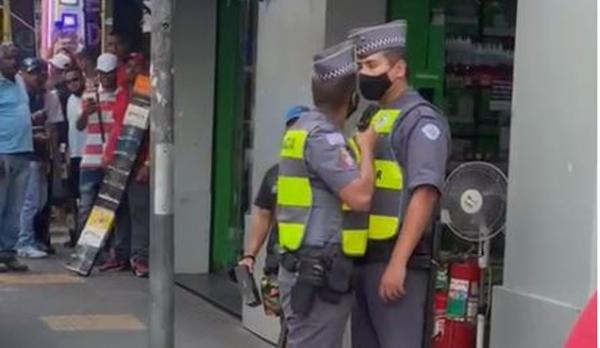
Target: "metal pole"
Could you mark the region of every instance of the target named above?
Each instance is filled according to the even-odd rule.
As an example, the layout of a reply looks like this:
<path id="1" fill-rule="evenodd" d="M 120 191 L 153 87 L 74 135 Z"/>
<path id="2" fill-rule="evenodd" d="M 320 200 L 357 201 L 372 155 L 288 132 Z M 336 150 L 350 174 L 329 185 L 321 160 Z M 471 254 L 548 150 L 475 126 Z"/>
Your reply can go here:
<path id="1" fill-rule="evenodd" d="M 151 146 L 153 150 L 152 181 L 152 213 L 150 241 L 150 292 L 151 298 L 149 344 L 149 348 L 174 348 L 174 236 L 173 193 L 173 171 L 174 123 L 173 110 L 172 17 L 174 0 L 153 0 L 152 5 L 151 76 L 152 89 L 151 108 Z"/>
<path id="2" fill-rule="evenodd" d="M 3 28 L 0 28 L 1 29 L 3 30 L 3 34 L 2 41 L 11 41 L 12 39 L 12 20 L 11 11 L 10 0 L 3 0 L 2 2 L 3 16 Z"/>

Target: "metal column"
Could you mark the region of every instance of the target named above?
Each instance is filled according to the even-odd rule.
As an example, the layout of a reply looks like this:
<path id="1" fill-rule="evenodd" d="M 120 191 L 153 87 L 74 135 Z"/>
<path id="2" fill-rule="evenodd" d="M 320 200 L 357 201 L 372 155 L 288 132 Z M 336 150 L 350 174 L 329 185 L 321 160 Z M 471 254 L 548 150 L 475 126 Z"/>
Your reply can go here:
<path id="1" fill-rule="evenodd" d="M 151 297 L 150 320 L 150 348 L 174 348 L 174 245 L 173 182 L 174 162 L 173 158 L 174 138 L 173 93 L 172 17 L 174 4 L 174 0 L 152 0 L 152 21 L 151 58 L 152 63 L 151 76 L 152 90 L 151 107 L 152 190 L 152 212 L 150 238 L 150 291 Z"/>

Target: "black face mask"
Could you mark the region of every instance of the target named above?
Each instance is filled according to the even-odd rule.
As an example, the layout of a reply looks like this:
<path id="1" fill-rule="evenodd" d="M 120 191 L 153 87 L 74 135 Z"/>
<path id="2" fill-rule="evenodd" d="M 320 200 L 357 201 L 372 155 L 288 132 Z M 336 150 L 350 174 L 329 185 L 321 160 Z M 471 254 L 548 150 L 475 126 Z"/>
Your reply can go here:
<path id="1" fill-rule="evenodd" d="M 381 99 L 390 87 L 392 83 L 388 77 L 387 72 L 380 75 L 374 76 L 370 76 L 362 74 L 359 75 L 359 86 L 361 94 L 365 99 L 373 101 L 377 101 Z"/>
<path id="2" fill-rule="evenodd" d="M 359 98 L 357 93 L 355 91 L 352 95 L 348 109 L 348 112 L 346 116 L 346 119 L 349 119 L 352 115 L 358 108 L 359 102 Z"/>

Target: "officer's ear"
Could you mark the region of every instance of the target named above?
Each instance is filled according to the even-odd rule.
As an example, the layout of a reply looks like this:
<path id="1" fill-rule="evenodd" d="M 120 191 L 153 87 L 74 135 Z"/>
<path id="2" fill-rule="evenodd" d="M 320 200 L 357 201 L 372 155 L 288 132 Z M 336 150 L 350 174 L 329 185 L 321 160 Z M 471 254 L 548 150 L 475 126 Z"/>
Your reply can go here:
<path id="1" fill-rule="evenodd" d="M 395 81 L 401 79 L 407 79 L 408 70 L 406 61 L 402 58 L 397 60 L 393 64 L 391 70 L 390 68 L 389 76 L 391 81 Z"/>

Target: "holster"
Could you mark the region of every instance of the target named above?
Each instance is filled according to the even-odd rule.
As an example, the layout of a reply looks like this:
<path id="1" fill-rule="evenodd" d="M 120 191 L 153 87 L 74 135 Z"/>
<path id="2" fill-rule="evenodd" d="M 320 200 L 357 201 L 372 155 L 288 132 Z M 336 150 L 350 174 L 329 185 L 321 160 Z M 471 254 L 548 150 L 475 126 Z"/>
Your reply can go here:
<path id="1" fill-rule="evenodd" d="M 341 253 L 341 251 L 336 251 L 327 259 L 326 285 L 321 289 L 320 296 L 324 301 L 331 303 L 339 303 L 342 295 L 349 293 L 351 290 L 353 271 L 354 266 L 352 260 Z"/>
<path id="2" fill-rule="evenodd" d="M 297 280 L 295 284 L 292 288 L 291 301 L 294 312 L 305 314 L 309 312 L 318 293 L 322 300 L 331 303 L 339 303 L 342 294 L 346 294 L 351 291 L 352 278 L 353 274 L 353 260 L 345 256 L 341 251 L 339 244 L 334 246 L 322 248 L 307 248 L 293 254 L 284 254 L 281 260 L 282 266 L 290 272 L 298 274 Z"/>
<path id="3" fill-rule="evenodd" d="M 325 270 L 322 262 L 319 258 L 300 257 L 298 264 L 298 273 L 296 281 L 291 290 L 291 306 L 293 311 L 301 315 L 305 315 L 309 313 L 314 303 L 315 297 L 319 289 L 323 286 L 325 277 Z"/>

